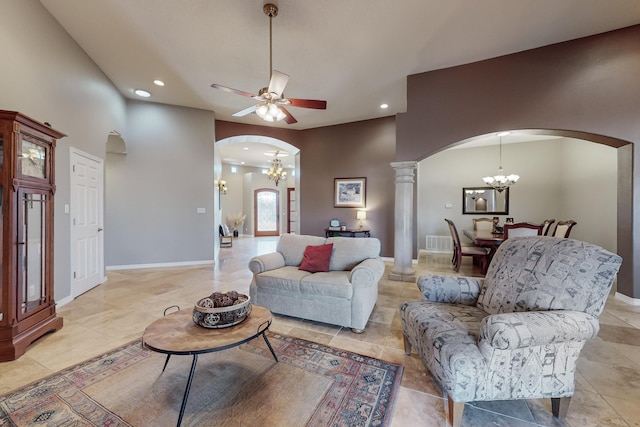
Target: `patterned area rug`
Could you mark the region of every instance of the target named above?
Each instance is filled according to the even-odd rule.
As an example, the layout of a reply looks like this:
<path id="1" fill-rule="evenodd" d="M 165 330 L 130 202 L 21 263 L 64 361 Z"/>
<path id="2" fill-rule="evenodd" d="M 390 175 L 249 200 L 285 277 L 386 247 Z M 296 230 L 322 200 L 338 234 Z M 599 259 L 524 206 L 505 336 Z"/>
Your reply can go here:
<path id="1" fill-rule="evenodd" d="M 275 362 L 263 340 L 256 339 L 239 347 L 214 353 L 200 355 L 182 426 L 227 426 L 250 425 L 273 426 L 389 426 L 403 371 L 402 366 L 300 339 L 269 333 L 269 339 L 280 361 Z M 143 348 L 138 340 L 122 347 L 62 371 L 42 380 L 0 397 L 0 426 L 170 426 L 176 424 L 192 359 L 192 356 L 172 356 L 166 369 L 162 372 L 165 356 Z"/>

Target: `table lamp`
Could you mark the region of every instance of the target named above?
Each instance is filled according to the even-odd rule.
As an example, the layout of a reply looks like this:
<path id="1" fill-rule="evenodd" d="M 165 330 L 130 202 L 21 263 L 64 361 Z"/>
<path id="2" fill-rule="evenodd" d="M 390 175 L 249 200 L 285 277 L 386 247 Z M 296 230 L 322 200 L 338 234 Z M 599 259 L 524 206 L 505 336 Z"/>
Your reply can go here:
<path id="1" fill-rule="evenodd" d="M 356 213 L 356 219 L 360 221 L 359 226 L 360 229 L 364 228 L 363 227 L 363 221 L 366 220 L 366 211 L 362 210 L 358 210 Z"/>

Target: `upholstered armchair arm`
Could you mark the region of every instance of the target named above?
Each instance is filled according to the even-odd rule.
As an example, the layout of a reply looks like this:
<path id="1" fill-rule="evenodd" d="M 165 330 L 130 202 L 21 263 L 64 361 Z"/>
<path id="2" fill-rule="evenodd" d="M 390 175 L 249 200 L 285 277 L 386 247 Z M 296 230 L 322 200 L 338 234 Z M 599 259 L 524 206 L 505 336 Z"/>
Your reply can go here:
<path id="1" fill-rule="evenodd" d="M 494 348 L 502 350 L 521 348 L 574 341 L 583 341 L 596 337 L 599 330 L 598 317 L 583 312 L 564 310 L 556 310 L 554 311 L 539 311 L 504 313 L 486 316 L 483 320 L 480 331 L 480 338 Z"/>
<path id="2" fill-rule="evenodd" d="M 485 278 L 440 275 L 425 275 L 419 277 L 417 285 L 423 295 L 423 299 L 432 302 L 456 303 L 468 305 L 475 305 L 479 294 Z"/>
<path id="3" fill-rule="evenodd" d="M 360 285 L 370 286 L 378 283 L 382 276 L 385 268 L 384 261 L 380 258 L 371 258 L 362 261 L 351 270 L 349 279 L 354 287 L 354 291 Z"/>
<path id="4" fill-rule="evenodd" d="M 254 274 L 258 274 L 266 271 L 275 269 L 280 268 L 285 266 L 285 262 L 284 258 L 282 254 L 278 252 L 271 253 L 254 257 L 250 260 L 249 264 L 249 268 Z"/>

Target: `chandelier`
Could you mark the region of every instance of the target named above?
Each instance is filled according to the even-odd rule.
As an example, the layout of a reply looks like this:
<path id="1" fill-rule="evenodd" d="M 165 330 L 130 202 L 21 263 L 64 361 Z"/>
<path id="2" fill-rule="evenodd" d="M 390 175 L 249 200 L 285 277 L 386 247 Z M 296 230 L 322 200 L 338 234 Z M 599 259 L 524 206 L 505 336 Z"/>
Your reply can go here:
<path id="1" fill-rule="evenodd" d="M 502 167 L 502 137 L 507 135 L 511 132 L 502 132 L 497 134 L 500 138 L 499 143 L 499 166 L 497 175 L 484 177 L 483 180 L 485 184 L 491 186 L 499 192 L 505 191 L 504 190 L 517 182 L 520 176 L 513 174 L 505 175 L 504 171 Z"/>
<path id="2" fill-rule="evenodd" d="M 271 162 L 271 166 L 267 173 L 268 179 L 275 182 L 275 185 L 278 186 L 279 182 L 285 182 L 287 178 L 287 173 L 284 169 L 281 161 L 278 157 L 280 151 L 276 151 L 273 161 Z"/>

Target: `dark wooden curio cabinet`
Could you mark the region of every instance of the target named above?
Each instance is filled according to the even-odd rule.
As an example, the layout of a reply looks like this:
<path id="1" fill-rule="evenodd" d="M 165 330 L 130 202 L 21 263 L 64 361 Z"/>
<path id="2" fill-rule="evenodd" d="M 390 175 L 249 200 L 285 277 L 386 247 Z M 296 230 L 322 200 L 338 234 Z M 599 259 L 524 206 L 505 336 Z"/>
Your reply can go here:
<path id="1" fill-rule="evenodd" d="M 2 220 L 0 256 L 0 361 L 14 360 L 21 356 L 32 342 L 49 332 L 60 330 L 64 321 L 56 315 L 53 291 L 53 214 L 55 185 L 54 178 L 54 153 L 56 141 L 65 135 L 18 112 L 0 110 L 0 216 Z"/>

